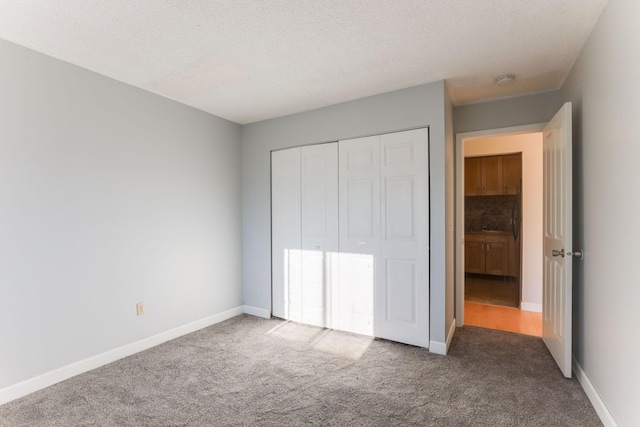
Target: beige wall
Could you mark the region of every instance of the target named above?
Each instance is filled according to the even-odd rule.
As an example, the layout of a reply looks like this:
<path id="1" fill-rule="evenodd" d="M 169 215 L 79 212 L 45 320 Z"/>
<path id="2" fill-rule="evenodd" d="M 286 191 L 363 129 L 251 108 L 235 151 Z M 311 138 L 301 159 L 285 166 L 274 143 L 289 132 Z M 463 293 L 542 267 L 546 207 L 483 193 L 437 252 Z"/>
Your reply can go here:
<path id="1" fill-rule="evenodd" d="M 522 152 L 523 158 L 523 208 L 522 217 L 523 223 L 522 236 L 523 248 L 522 271 L 522 309 L 532 311 L 541 311 L 542 306 L 542 163 L 542 132 L 523 134 L 481 138 L 464 141 L 464 157 L 472 156 L 489 155 Z"/>

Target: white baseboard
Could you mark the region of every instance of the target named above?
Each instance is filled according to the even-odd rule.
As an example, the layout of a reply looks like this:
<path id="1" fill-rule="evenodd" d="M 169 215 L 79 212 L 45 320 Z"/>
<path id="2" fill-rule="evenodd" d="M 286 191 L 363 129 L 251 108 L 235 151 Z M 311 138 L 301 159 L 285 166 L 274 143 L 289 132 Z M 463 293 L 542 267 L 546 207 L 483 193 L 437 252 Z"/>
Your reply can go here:
<path id="1" fill-rule="evenodd" d="M 0 390 L 0 405 L 4 404 L 72 377 L 97 368 L 179 337 L 223 321 L 241 314 L 245 311 L 243 305 L 187 324 L 102 353 L 80 361 L 67 365 Z"/>
<path id="2" fill-rule="evenodd" d="M 429 345 L 429 352 L 441 355 L 446 355 L 447 347 L 445 342 L 442 342 L 430 340 Z"/>
<path id="3" fill-rule="evenodd" d="M 617 427 L 617 424 L 585 372 L 581 366 L 573 356 L 573 370 L 577 378 L 605 427 Z"/>
<path id="4" fill-rule="evenodd" d="M 271 318 L 271 312 L 270 310 L 252 306 L 244 305 L 244 313 L 258 317 L 269 319 Z"/>
<path id="5" fill-rule="evenodd" d="M 521 305 L 520 309 L 524 311 L 536 312 L 541 313 L 542 311 L 542 304 L 532 303 L 522 302 Z"/>
<path id="6" fill-rule="evenodd" d="M 456 320 L 454 318 L 449 328 L 446 339 L 446 342 L 442 342 L 436 341 L 431 340 L 429 344 L 429 351 L 436 354 L 445 355 L 447 354 L 451 341 L 455 332 L 456 324 Z"/>

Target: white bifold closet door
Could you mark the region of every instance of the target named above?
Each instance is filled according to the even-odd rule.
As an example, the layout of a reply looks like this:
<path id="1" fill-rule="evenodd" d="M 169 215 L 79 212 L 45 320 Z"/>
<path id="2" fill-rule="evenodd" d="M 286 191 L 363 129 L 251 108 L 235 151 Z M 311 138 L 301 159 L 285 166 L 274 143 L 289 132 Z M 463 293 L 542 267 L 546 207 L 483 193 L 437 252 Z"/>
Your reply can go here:
<path id="1" fill-rule="evenodd" d="M 273 315 L 286 319 L 389 339 L 409 344 L 427 347 L 429 338 L 428 203 L 428 137 L 427 128 L 272 152 L 272 205 Z"/>
<path id="2" fill-rule="evenodd" d="M 340 285 L 343 292 L 351 297 L 351 315 L 356 327 L 352 331 L 427 348 L 429 335 L 429 298 L 428 227 L 429 223 L 428 200 L 428 139 L 427 128 L 408 131 L 342 141 L 339 146 L 340 204 Z M 373 307 L 371 332 L 362 330 L 364 314 Z"/>
<path id="3" fill-rule="evenodd" d="M 329 143 L 272 152 L 272 236 L 273 314 L 278 317 L 314 325 L 331 327 L 330 321 L 332 276 L 337 275 L 337 270 L 331 265 L 334 257 L 337 263 L 338 241 L 338 168 L 337 143 Z"/>

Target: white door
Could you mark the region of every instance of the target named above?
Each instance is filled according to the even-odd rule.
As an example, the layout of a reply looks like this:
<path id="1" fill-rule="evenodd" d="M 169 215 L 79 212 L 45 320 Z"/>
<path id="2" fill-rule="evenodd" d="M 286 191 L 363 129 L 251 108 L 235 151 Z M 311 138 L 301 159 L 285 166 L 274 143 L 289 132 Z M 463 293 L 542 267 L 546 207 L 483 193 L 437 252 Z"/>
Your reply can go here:
<path id="1" fill-rule="evenodd" d="M 571 103 L 566 103 L 544 129 L 543 156 L 543 189 L 544 193 L 543 212 L 543 339 L 564 375 L 571 378 L 572 322 L 572 263 L 573 259 L 572 246 L 572 152 Z"/>
<path id="2" fill-rule="evenodd" d="M 337 142 L 301 147 L 301 209 L 302 224 L 301 248 L 302 322 L 311 325 L 331 327 L 330 316 L 332 301 L 331 291 L 335 282 L 332 259 L 338 253 L 338 161 Z"/>
<path id="3" fill-rule="evenodd" d="M 380 136 L 381 218 L 381 237 L 380 256 L 377 270 L 379 279 L 375 289 L 375 336 L 428 348 L 429 307 L 428 230 L 429 221 L 428 202 L 428 171 L 427 128 L 409 131 L 387 134 Z"/>
<path id="4" fill-rule="evenodd" d="M 272 199 L 273 315 L 286 319 L 384 338 L 409 344 L 427 347 L 429 342 L 428 199 L 428 130 L 421 129 L 410 131 L 279 151 L 272 154 Z"/>
<path id="5" fill-rule="evenodd" d="M 331 287 L 332 278 L 331 257 L 335 257 L 338 250 L 338 186 L 337 143 L 292 148 L 272 153 L 272 308 L 274 316 L 318 326 L 328 326 L 329 296 L 326 291 Z"/>
<path id="6" fill-rule="evenodd" d="M 340 274 L 338 301 L 334 315 L 335 328 L 371 336 L 374 336 L 374 298 L 375 270 L 380 254 L 380 136 L 373 136 L 357 139 L 340 141 L 339 146 L 340 246 L 339 270 Z"/>
<path id="7" fill-rule="evenodd" d="M 428 227 L 428 134 L 426 128 L 384 135 L 340 141 L 340 290 L 343 297 L 339 314 L 340 328 L 427 348 L 429 340 L 428 325 L 429 314 Z"/>
<path id="8" fill-rule="evenodd" d="M 272 311 L 274 316 L 295 321 L 302 321 L 301 256 L 301 188 L 300 147 L 286 150 L 272 152 L 271 158 L 272 174 Z"/>

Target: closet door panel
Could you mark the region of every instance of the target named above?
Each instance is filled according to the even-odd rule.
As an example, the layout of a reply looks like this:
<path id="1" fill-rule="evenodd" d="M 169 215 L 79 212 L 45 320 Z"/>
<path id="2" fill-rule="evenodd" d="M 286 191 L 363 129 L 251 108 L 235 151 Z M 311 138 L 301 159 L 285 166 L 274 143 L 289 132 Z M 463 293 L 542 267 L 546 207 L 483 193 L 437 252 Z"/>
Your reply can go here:
<path id="1" fill-rule="evenodd" d="M 373 179 L 369 178 L 361 179 L 356 178 L 348 180 L 346 191 L 347 211 L 347 225 L 346 230 L 350 239 L 357 239 L 359 238 L 370 239 L 374 238 L 375 206 L 374 188 L 378 185 Z"/>
<path id="2" fill-rule="evenodd" d="M 347 253 L 343 251 L 340 255 L 339 277 L 340 291 L 333 301 L 337 309 L 337 315 L 334 321 L 335 329 L 371 336 L 374 336 L 373 325 L 374 295 L 373 285 L 374 281 L 374 268 L 373 257 L 369 254 Z"/>
<path id="3" fill-rule="evenodd" d="M 387 259 L 385 264 L 386 270 L 386 302 L 385 306 L 386 310 L 385 316 L 388 321 L 402 322 L 411 324 L 415 324 L 416 318 L 416 296 L 417 290 L 416 271 L 416 262 L 412 260 L 402 259 Z"/>
<path id="4" fill-rule="evenodd" d="M 415 239 L 415 229 L 414 225 L 415 203 L 417 196 L 415 193 L 415 179 L 411 176 L 402 176 L 398 177 L 385 177 L 384 194 L 386 195 L 385 206 L 385 239 L 399 241 L 403 240 L 410 241 Z"/>
<path id="5" fill-rule="evenodd" d="M 337 142 L 301 147 L 301 158 L 302 237 L 301 241 L 302 273 L 302 322 L 307 324 L 326 327 L 331 327 L 331 296 L 335 286 L 331 260 L 338 251 L 338 157 Z"/>
<path id="6" fill-rule="evenodd" d="M 429 294 L 428 245 L 428 134 L 426 128 L 409 131 L 381 135 L 381 146 L 381 222 L 383 226 L 380 247 L 380 259 L 377 275 L 381 280 L 376 289 L 375 328 L 376 336 L 419 346 L 428 347 Z"/>
<path id="7" fill-rule="evenodd" d="M 340 220 L 339 297 L 334 300 L 338 308 L 335 320 L 335 328 L 373 336 L 375 269 L 379 251 L 380 229 L 380 219 L 379 136 L 339 141 Z"/>
<path id="8" fill-rule="evenodd" d="M 272 311 L 274 316 L 298 321 L 302 321 L 301 256 L 301 228 L 300 147 L 271 153 L 272 165 L 272 301 Z"/>

